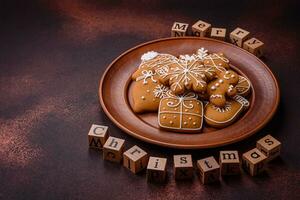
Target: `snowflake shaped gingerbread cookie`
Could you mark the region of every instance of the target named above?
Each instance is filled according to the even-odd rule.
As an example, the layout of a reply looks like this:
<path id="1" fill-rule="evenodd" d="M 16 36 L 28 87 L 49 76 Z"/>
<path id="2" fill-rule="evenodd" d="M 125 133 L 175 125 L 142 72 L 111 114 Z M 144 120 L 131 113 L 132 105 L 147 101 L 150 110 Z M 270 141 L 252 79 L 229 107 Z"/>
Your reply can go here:
<path id="1" fill-rule="evenodd" d="M 160 72 L 160 80 L 164 85 L 169 84 L 172 92 L 177 95 L 182 94 L 188 90 L 192 90 L 200 93 L 206 90 L 207 84 L 206 82 L 208 77 L 214 76 L 214 71 L 210 68 L 205 67 L 200 59 L 196 56 L 182 55 L 180 59 L 174 60 L 174 62 L 168 66 L 165 70 Z"/>

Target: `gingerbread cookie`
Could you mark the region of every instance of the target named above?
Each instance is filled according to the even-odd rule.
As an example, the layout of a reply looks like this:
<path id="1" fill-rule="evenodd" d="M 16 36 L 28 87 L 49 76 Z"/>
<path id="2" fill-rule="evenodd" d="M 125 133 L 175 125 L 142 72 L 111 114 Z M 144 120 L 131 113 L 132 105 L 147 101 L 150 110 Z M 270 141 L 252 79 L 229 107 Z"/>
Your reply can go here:
<path id="1" fill-rule="evenodd" d="M 189 131 L 187 132 L 199 131 L 202 129 L 203 119 L 203 105 L 201 101 L 197 100 L 197 95 L 191 92 L 176 96 L 169 92 L 169 96 L 161 99 L 159 107 L 158 116 L 158 122 L 160 127 L 170 130 L 180 131 L 184 132 Z"/>
<path id="2" fill-rule="evenodd" d="M 251 89 L 251 85 L 250 81 L 246 78 L 242 76 L 239 76 L 239 80 L 236 86 L 235 87 L 237 91 L 237 94 L 242 96 L 246 96 L 250 93 Z"/>
<path id="3" fill-rule="evenodd" d="M 235 122 L 243 111 L 248 108 L 250 104 L 248 100 L 241 96 L 237 95 L 232 99 L 228 100 L 223 107 L 218 107 L 211 103 L 209 103 L 205 106 L 204 110 L 204 114 L 205 122 L 209 125 L 216 128 L 222 128 L 226 127 Z"/>
<path id="4" fill-rule="evenodd" d="M 238 83 L 239 79 L 239 78 L 238 74 L 231 70 L 227 70 L 229 71 L 222 72 L 219 74 L 217 79 L 213 81 L 208 84 L 207 92 L 209 96 L 210 96 L 209 101 L 216 106 L 221 107 L 225 106 L 226 100 L 226 95 L 230 97 L 236 95 L 236 90 L 234 86 Z"/>
<path id="5" fill-rule="evenodd" d="M 230 68 L 229 64 L 229 60 L 227 59 L 223 53 L 214 53 L 207 56 L 203 59 L 204 66 L 209 67 L 214 69 L 217 75 L 225 71 Z"/>
<path id="6" fill-rule="evenodd" d="M 207 84 L 206 82 L 208 77 L 214 76 L 214 72 L 211 68 L 207 68 L 203 66 L 202 61 L 198 58 L 194 56 L 184 55 L 186 56 L 180 56 L 180 59 L 176 60 L 166 68 L 158 73 L 160 76 L 160 81 L 165 85 L 169 85 L 172 92 L 177 95 L 185 93 L 187 90 L 191 90 L 195 92 L 202 92 L 206 90 Z"/>
<path id="7" fill-rule="evenodd" d="M 159 83 L 158 79 L 158 75 L 150 69 L 144 68 L 143 69 L 139 69 L 134 73 L 132 77 L 133 81 L 131 84 L 132 84 L 132 108 L 135 113 L 151 112 L 156 111 L 158 110 L 160 99 L 166 96 L 166 94 L 169 89 L 169 88 L 164 86 Z"/>
<path id="8" fill-rule="evenodd" d="M 160 68 L 168 65 L 174 62 L 177 58 L 174 56 L 170 54 L 164 54 L 153 51 L 149 51 L 141 56 L 141 61 L 142 61 L 139 67 L 140 68 L 145 68 L 149 69 L 149 68 L 154 70 L 154 71 Z"/>

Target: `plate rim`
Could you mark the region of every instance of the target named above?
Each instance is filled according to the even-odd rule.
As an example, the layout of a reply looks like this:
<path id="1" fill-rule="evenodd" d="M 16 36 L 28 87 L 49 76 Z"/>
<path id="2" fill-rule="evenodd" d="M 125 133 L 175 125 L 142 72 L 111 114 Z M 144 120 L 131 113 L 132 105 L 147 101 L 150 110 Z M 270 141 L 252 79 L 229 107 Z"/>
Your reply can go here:
<path id="1" fill-rule="evenodd" d="M 278 83 L 276 78 L 273 73 L 267 65 L 260 59 L 249 52 L 239 47 L 228 42 L 218 40 L 210 38 L 204 37 L 200 37 L 187 36 L 183 37 L 169 37 L 157 39 L 142 43 L 131 48 L 125 51 L 114 59 L 107 67 L 101 77 L 99 84 L 99 88 L 98 92 L 100 104 L 104 112 L 113 123 L 119 128 L 124 131 L 128 134 L 134 137 L 142 140 L 149 143 L 170 148 L 179 149 L 205 149 L 219 147 L 235 143 L 247 138 L 258 132 L 260 130 L 272 119 L 276 112 L 278 108 L 280 101 L 280 91 Z M 273 80 L 277 95 L 276 96 L 275 102 L 269 115 L 257 126 L 253 130 L 234 139 L 230 139 L 225 141 L 221 143 L 214 143 L 210 145 L 207 145 L 204 147 L 200 145 L 186 144 L 188 145 L 182 144 L 176 144 L 165 142 L 160 141 L 148 138 L 135 133 L 135 132 L 128 129 L 116 120 L 110 113 L 104 103 L 102 93 L 104 80 L 107 74 L 112 67 L 116 62 L 127 54 L 141 47 L 159 42 L 170 40 L 178 40 L 178 39 L 182 40 L 186 39 L 201 40 L 206 40 L 228 45 L 235 48 L 248 54 L 255 59 L 264 66 L 271 76 Z M 128 88 L 129 80 L 128 80 L 125 87 Z"/>

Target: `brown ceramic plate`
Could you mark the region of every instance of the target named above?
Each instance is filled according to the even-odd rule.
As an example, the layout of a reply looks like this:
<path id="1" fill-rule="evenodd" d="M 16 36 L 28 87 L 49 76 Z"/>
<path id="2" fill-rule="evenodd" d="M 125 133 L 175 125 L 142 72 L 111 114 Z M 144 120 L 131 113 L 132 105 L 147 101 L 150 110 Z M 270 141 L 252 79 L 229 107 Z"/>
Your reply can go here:
<path id="1" fill-rule="evenodd" d="M 240 141 L 250 136 L 262 128 L 273 116 L 277 108 L 279 101 L 279 90 L 277 82 L 274 76 L 267 66 L 260 60 L 246 51 L 236 46 L 220 41 L 207 38 L 183 37 L 185 38 L 171 38 L 161 39 L 145 43 L 128 50 L 113 61 L 108 67 L 101 79 L 99 90 L 100 102 L 104 111 L 111 120 L 120 128 L 129 134 L 144 141 L 163 146 L 175 148 L 190 149 L 208 148 L 221 146 Z M 205 128 L 203 133 L 177 133 L 159 129 L 157 119 L 157 113 L 152 113 L 137 115 L 131 110 L 129 98 L 131 75 L 137 68 L 140 63 L 140 59 L 141 55 L 148 51 L 154 51 L 168 53 L 175 55 L 194 53 L 199 47 L 204 47 L 210 52 L 223 52 L 230 60 L 233 68 L 243 75 L 249 78 L 252 84 L 251 103 L 249 110 L 236 122 L 230 126 L 220 129 Z"/>

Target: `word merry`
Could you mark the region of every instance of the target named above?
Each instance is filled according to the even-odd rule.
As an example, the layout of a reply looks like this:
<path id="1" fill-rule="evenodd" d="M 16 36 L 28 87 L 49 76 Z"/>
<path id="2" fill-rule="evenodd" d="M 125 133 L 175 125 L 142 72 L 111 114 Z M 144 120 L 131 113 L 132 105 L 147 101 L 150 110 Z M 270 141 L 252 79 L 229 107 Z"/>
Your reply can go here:
<path id="1" fill-rule="evenodd" d="M 270 135 L 268 135 L 258 141 L 255 148 L 243 154 L 241 163 L 238 151 L 219 151 L 219 163 L 213 156 L 197 160 L 197 168 L 199 172 L 201 182 L 204 184 L 215 182 L 220 180 L 220 176 L 241 174 L 241 165 L 252 177 L 260 173 L 264 170 L 267 163 L 269 161 L 280 155 L 281 143 Z M 149 156 L 148 153 L 136 145 L 125 151 L 124 148 L 125 140 L 108 135 L 108 126 L 94 125 L 93 123 L 88 134 L 89 147 L 103 150 L 103 159 L 106 160 L 118 163 L 122 162 L 124 167 L 128 169 L 135 174 L 145 169 L 146 169 L 146 173 L 147 181 L 152 182 L 163 182 L 166 180 L 167 168 L 167 158 Z M 176 180 L 192 179 L 194 175 L 194 169 L 192 155 L 174 155 L 173 158 L 174 176 Z"/>
<path id="2" fill-rule="evenodd" d="M 236 29 L 232 31 L 229 35 L 230 42 L 235 45 L 241 47 L 246 50 L 255 55 L 260 58 L 263 54 L 263 51 L 264 43 L 261 41 L 253 37 L 249 39 L 250 33 L 250 32 L 240 28 L 236 28 Z M 211 24 L 208 23 L 200 20 L 193 24 L 192 27 L 192 35 L 198 37 L 209 37 L 220 40 L 225 41 L 226 35 L 226 29 L 224 28 L 211 27 Z M 174 23 L 171 30 L 171 36 L 174 37 L 182 37 L 187 35 L 189 24 L 177 22 L 174 22 Z"/>

